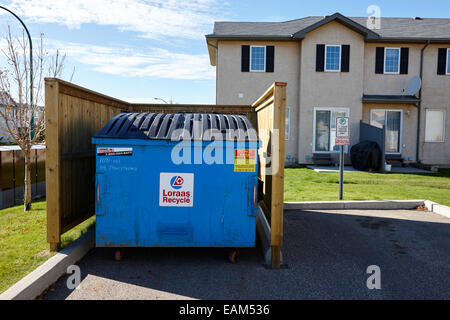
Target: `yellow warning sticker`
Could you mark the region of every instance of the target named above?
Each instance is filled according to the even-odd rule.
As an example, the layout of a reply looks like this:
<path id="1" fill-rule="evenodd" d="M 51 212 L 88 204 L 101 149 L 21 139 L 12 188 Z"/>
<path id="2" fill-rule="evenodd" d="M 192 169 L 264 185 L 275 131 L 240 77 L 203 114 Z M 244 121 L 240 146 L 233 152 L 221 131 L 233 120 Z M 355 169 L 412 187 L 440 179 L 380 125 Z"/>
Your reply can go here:
<path id="1" fill-rule="evenodd" d="M 234 172 L 255 172 L 256 170 L 256 149 L 235 149 L 234 166 Z"/>

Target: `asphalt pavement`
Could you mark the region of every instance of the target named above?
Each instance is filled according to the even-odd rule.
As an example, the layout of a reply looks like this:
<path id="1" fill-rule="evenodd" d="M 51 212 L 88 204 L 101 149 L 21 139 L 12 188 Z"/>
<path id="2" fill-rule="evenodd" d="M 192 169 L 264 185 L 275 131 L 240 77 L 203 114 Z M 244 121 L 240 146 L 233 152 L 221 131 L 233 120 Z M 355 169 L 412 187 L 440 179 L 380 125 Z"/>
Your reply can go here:
<path id="1" fill-rule="evenodd" d="M 69 290 L 66 285 L 67 277 L 61 278 L 43 299 L 242 299 L 264 300 L 269 299 L 450 299 L 450 219 L 429 212 L 417 211 L 406 211 L 345 210 L 341 211 L 289 211 L 285 213 L 285 242 L 283 248 L 285 267 L 279 270 L 270 270 L 263 265 L 264 261 L 259 247 L 241 250 L 239 261 L 236 265 L 228 262 L 228 253 L 227 249 L 195 248 L 130 248 L 125 250 L 123 260 L 118 262 L 114 260 L 114 249 L 102 248 L 93 249 L 79 263 L 82 281 L 79 289 Z M 374 265 L 380 268 L 381 290 L 369 290 L 367 286 L 367 268 Z"/>

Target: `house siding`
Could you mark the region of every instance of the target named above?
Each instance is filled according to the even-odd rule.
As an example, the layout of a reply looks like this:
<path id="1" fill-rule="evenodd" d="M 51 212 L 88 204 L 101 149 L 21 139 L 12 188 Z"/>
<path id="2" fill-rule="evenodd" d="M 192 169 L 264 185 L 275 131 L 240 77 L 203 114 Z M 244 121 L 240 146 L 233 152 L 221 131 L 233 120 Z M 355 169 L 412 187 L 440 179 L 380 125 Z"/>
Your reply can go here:
<path id="1" fill-rule="evenodd" d="M 298 158 L 300 163 L 312 163 L 313 149 L 314 107 L 340 107 L 349 109 L 351 138 L 351 144 L 357 143 L 359 139 L 359 122 L 362 116 L 362 104 L 361 99 L 363 90 L 364 39 L 362 35 L 351 30 L 336 22 L 331 22 L 311 32 L 307 36 L 302 42 L 301 52 L 302 56 L 301 63 L 300 88 L 300 114 L 299 118 L 300 134 L 298 138 Z M 316 72 L 316 44 L 340 45 L 345 44 L 350 45 L 350 72 L 346 73 L 322 72 Z"/>
<path id="2" fill-rule="evenodd" d="M 266 91 L 268 87 L 277 81 L 288 83 L 287 90 L 286 105 L 291 109 L 290 121 L 291 125 L 290 130 L 290 138 L 286 143 L 286 154 L 296 158 L 297 152 L 298 125 L 295 119 L 298 119 L 299 93 L 299 84 L 300 52 L 301 44 L 298 42 L 244 41 L 219 41 L 218 46 L 217 71 L 217 94 L 216 99 L 217 104 L 236 104 L 240 105 L 251 104 L 258 99 L 261 94 Z M 265 72 L 241 72 L 241 45 L 271 45 L 275 46 L 274 72 L 269 73 Z M 239 98 L 240 93 L 244 94 L 243 98 Z"/>

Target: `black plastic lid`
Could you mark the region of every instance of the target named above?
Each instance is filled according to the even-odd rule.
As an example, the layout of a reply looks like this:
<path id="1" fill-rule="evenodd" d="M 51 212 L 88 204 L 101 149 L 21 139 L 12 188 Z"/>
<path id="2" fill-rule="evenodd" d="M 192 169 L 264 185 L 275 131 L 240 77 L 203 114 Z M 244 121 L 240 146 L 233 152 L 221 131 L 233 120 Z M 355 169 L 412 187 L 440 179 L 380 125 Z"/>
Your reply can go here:
<path id="1" fill-rule="evenodd" d="M 162 140 L 169 140 L 176 141 L 190 139 L 194 140 L 211 141 L 220 139 L 230 141 L 258 141 L 256 131 L 248 119 L 245 115 L 213 114 L 187 113 L 163 114 L 165 113 L 121 113 L 108 122 L 94 137 L 99 138 L 139 139 Z"/>

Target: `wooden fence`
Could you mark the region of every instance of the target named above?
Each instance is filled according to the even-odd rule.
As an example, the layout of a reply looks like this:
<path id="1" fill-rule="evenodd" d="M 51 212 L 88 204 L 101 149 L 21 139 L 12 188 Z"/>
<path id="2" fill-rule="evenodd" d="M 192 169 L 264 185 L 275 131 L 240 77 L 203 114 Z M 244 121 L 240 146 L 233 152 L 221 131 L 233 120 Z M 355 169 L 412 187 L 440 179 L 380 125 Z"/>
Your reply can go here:
<path id="1" fill-rule="evenodd" d="M 257 121 L 258 135 L 263 144 L 260 150 L 260 167 L 259 177 L 263 184 L 263 188 L 262 200 L 260 204 L 268 220 L 271 227 L 271 256 L 272 268 L 279 268 L 281 261 L 281 248 L 283 240 L 284 172 L 285 146 L 286 88 L 287 84 L 278 82 L 272 85 L 253 105 L 257 115 Z"/>
<path id="2" fill-rule="evenodd" d="M 47 203 L 47 239 L 53 252 L 59 249 L 62 234 L 93 215 L 95 199 L 94 189 L 95 181 L 95 152 L 91 139 L 109 120 L 122 111 L 133 112 L 162 112 L 166 113 L 185 112 L 245 114 L 258 130 L 284 128 L 285 114 L 285 83 L 276 83 L 262 96 L 254 106 L 187 105 L 149 104 L 133 104 L 106 96 L 98 93 L 55 78 L 46 78 L 45 83 L 45 102 L 47 158 L 46 163 Z M 282 244 L 283 173 L 284 163 L 284 129 L 279 137 L 280 144 L 271 150 L 266 148 L 275 135 L 263 136 L 262 140 L 267 154 L 279 153 L 280 173 L 272 177 L 263 174 L 262 179 L 265 183 L 264 198 L 268 209 L 267 213 L 276 229 L 272 237 L 272 244 L 276 245 L 274 257 Z"/>

